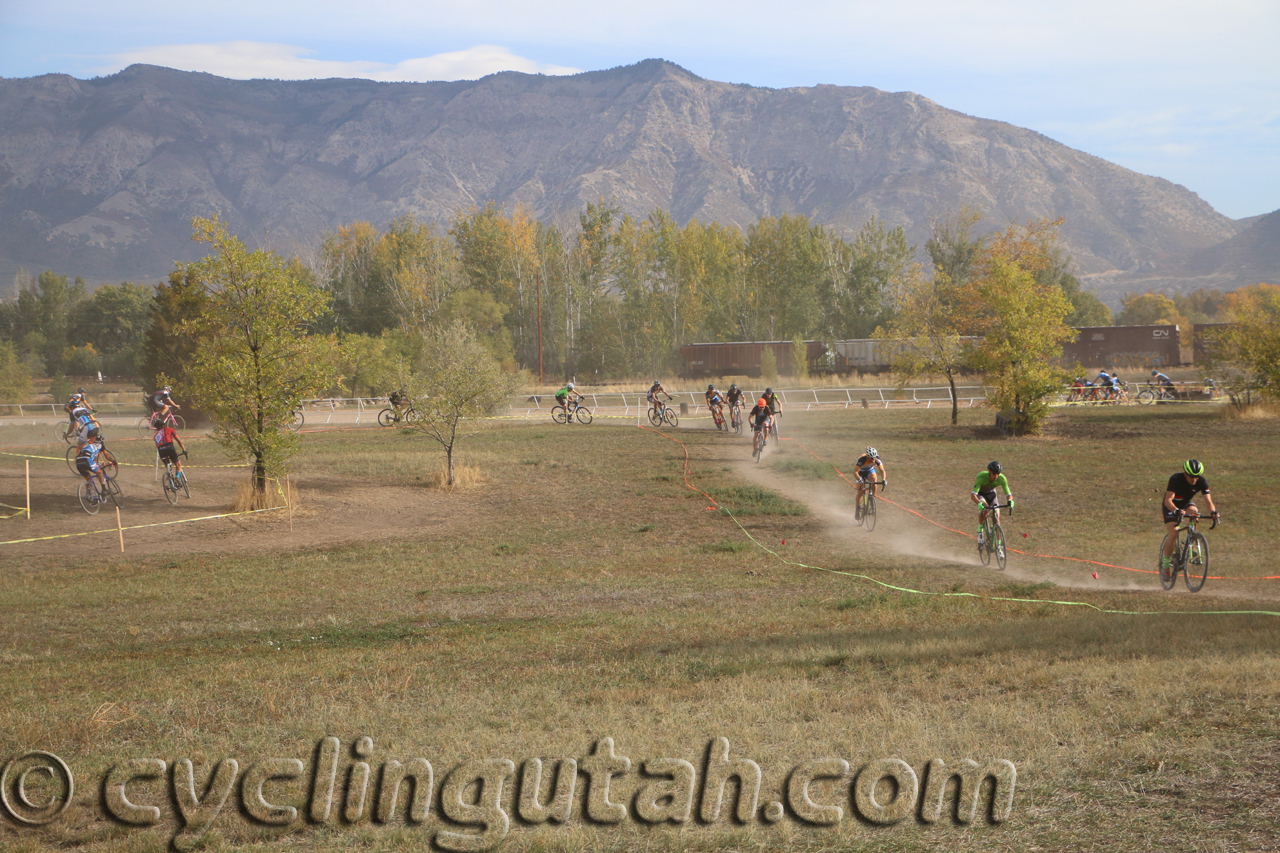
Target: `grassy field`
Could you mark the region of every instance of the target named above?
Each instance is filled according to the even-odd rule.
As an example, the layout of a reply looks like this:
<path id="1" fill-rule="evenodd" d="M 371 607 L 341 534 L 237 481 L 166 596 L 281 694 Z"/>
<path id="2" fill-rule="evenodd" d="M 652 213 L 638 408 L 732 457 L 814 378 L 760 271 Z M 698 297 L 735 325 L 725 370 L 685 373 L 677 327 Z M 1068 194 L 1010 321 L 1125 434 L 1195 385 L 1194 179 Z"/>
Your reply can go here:
<path id="1" fill-rule="evenodd" d="M 670 438 L 633 427 L 498 426 L 467 441 L 463 459 L 484 471 L 483 485 L 449 493 L 424 486 L 439 454 L 398 431 L 312 432 L 292 472 L 303 496 L 295 533 L 279 513 L 219 523 L 217 536 L 167 527 L 123 557 L 89 538 L 0 553 L 0 760 L 41 749 L 64 758 L 77 780 L 71 807 L 42 828 L 0 818 L 0 848 L 159 851 L 171 842 L 210 849 L 392 850 L 497 846 L 504 850 L 1274 850 L 1279 844 L 1280 616 L 1215 611 L 1280 611 L 1275 545 L 1279 421 L 1228 422 L 1210 410 L 1071 410 L 1039 438 L 1002 440 L 987 425 L 990 413 L 966 412 L 954 430 L 945 411 L 850 411 L 783 415 L 783 444 L 752 465 L 748 442 L 688 422 Z M 1018 549 L 1151 570 L 1161 533 L 1156 508 L 1166 479 L 1188 455 L 1203 459 L 1226 523 L 1210 534 L 1213 578 L 1202 593 L 1162 592 L 1152 574 L 1014 553 L 1004 574 L 978 565 L 972 541 L 886 503 L 873 534 L 851 524 L 852 492 L 830 466 L 846 471 L 867 443 L 885 456 L 890 484 L 884 496 L 944 526 L 972 533 L 976 515 L 966 498 L 973 478 L 991 457 L 1004 463 L 1019 503 L 1006 525 Z M 860 768 L 893 757 L 912 767 L 924 794 L 929 760 L 1011 761 L 1018 772 L 1012 810 L 1004 822 L 906 819 L 886 827 L 858 819 L 851 792 Z M 716 823 L 699 819 L 709 743 L 721 737 L 763 771 L 758 806 L 746 823 L 732 821 L 734 784 Z M 171 776 L 129 781 L 128 800 L 160 809 L 157 826 L 131 826 L 107 817 L 108 771 L 147 758 L 193 762 L 199 815 L 170 793 Z M 533 759 L 575 758 L 581 768 L 567 823 L 523 821 L 521 771 Z M 429 759 L 436 792 L 424 823 L 405 822 L 406 785 L 392 820 L 377 820 L 385 762 Z M 204 787 L 224 757 L 246 774 L 272 759 L 300 759 L 303 773 L 264 782 L 264 800 L 300 812 L 287 826 L 268 825 L 279 813 L 250 814 L 254 782 L 237 781 L 206 830 L 223 781 Z M 849 773 L 810 784 L 812 802 L 843 809 L 835 825 L 806 824 L 793 769 L 817 759 L 844 759 Z M 327 821 L 308 818 L 321 740 L 339 739 L 334 804 Z M 610 824 L 598 778 L 604 737 L 631 767 L 612 779 L 608 801 L 626 806 L 627 818 Z M 27 777 L 27 797 L 38 805 L 55 783 L 39 772 Z M 48 497 L 44 525 L 82 523 Z M 500 778 L 509 831 L 486 806 Z M 644 821 L 680 813 L 690 789 L 688 821 Z M 361 801 L 361 758 L 372 770 Z"/>

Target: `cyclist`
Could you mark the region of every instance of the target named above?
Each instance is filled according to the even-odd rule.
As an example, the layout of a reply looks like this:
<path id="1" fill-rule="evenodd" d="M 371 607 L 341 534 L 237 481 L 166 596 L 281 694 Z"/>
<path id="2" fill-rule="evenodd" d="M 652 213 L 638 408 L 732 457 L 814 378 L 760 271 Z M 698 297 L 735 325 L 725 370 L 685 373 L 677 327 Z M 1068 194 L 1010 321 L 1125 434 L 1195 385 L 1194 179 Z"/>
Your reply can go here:
<path id="1" fill-rule="evenodd" d="M 1007 479 L 1003 473 L 1001 463 L 993 460 L 988 464 L 986 469 L 977 476 L 971 496 L 972 501 L 982 507 L 979 518 L 978 539 L 979 546 L 984 544 L 983 527 L 989 509 L 998 503 L 998 498 L 996 492 L 997 487 L 1002 488 L 1005 493 L 1008 505 L 1012 509 L 1014 505 L 1013 497 Z"/>
<path id="2" fill-rule="evenodd" d="M 389 394 L 389 404 L 399 412 L 404 410 L 409 405 L 410 399 L 405 387 L 401 387 Z"/>
<path id="3" fill-rule="evenodd" d="M 664 394 L 668 401 L 674 398 L 666 391 L 659 380 L 655 379 L 647 394 L 647 399 L 651 406 L 661 412 L 665 407 L 658 399 L 658 394 Z"/>
<path id="4" fill-rule="evenodd" d="M 773 416 L 766 399 L 762 396 L 757 401 L 748 415 L 753 431 L 760 432 L 763 428 L 765 431 L 765 436 L 767 439 L 767 430 L 772 427 L 773 420 Z"/>
<path id="5" fill-rule="evenodd" d="M 157 429 L 159 424 L 163 423 L 173 409 L 182 408 L 172 399 L 170 386 L 166 385 L 152 396 L 151 403 L 154 413 L 151 417 L 151 425 L 153 429 Z"/>
<path id="6" fill-rule="evenodd" d="M 77 420 L 76 410 L 81 409 L 93 410 L 87 401 L 86 390 L 80 387 L 77 392 L 73 393 L 64 405 L 64 409 L 68 414 L 72 425 L 76 424 Z"/>
<path id="7" fill-rule="evenodd" d="M 575 383 L 569 381 L 566 385 L 555 393 L 555 397 L 557 404 L 563 407 L 567 416 L 566 424 L 573 423 L 572 412 L 569 406 L 581 399 L 581 395 L 577 394 L 575 390 Z"/>
<path id="8" fill-rule="evenodd" d="M 93 414 L 85 410 L 78 421 L 77 438 L 77 454 L 87 444 L 93 441 L 102 442 L 100 426 Z"/>
<path id="9" fill-rule="evenodd" d="M 1107 373 L 1105 369 L 1101 369 L 1095 382 L 1096 385 L 1102 389 L 1102 399 L 1107 400 L 1111 398 L 1114 392 L 1115 382 L 1115 377 Z"/>
<path id="10" fill-rule="evenodd" d="M 761 396 L 766 401 L 771 413 L 770 426 L 776 437 L 777 431 L 777 418 L 781 413 L 780 403 L 775 393 L 771 387 L 767 387 Z"/>
<path id="11" fill-rule="evenodd" d="M 1151 384 L 1160 386 L 1161 390 L 1169 393 L 1176 400 L 1179 396 L 1176 387 L 1169 377 L 1156 369 L 1151 370 Z"/>
<path id="12" fill-rule="evenodd" d="M 709 384 L 705 396 L 709 408 L 718 431 L 724 428 L 724 423 L 723 408 L 724 400 L 719 391 L 716 390 L 714 384 Z"/>
<path id="13" fill-rule="evenodd" d="M 105 476 L 99 461 L 99 456 L 103 448 L 101 440 L 94 440 L 85 444 L 78 450 L 76 458 L 76 469 L 87 483 L 91 477 L 97 477 L 99 488 L 99 501 L 106 490 Z"/>
<path id="14" fill-rule="evenodd" d="M 741 418 L 741 408 L 745 401 L 745 393 L 733 382 L 729 388 L 725 396 L 725 402 L 729 405 L 732 417 L 733 410 L 737 409 L 739 413 L 737 417 Z"/>
<path id="15" fill-rule="evenodd" d="M 1169 478 L 1162 504 L 1162 515 L 1168 534 L 1165 540 L 1161 560 L 1161 572 L 1166 572 L 1171 566 L 1176 540 L 1176 529 L 1184 516 L 1199 517 L 1199 510 L 1192 501 L 1197 492 L 1203 493 L 1212 517 L 1217 518 L 1219 514 L 1211 497 L 1209 485 L 1205 477 L 1203 464 L 1195 459 L 1189 459 L 1184 464 L 1183 471 L 1175 474 Z"/>
<path id="16" fill-rule="evenodd" d="M 887 487 L 887 475 L 882 461 L 878 455 L 876 448 L 868 446 L 863 455 L 859 457 L 856 463 L 857 501 L 855 505 L 855 519 L 860 518 L 862 509 L 862 501 L 867 482 L 871 484 L 873 488 L 878 481 Z M 879 475 L 878 480 L 875 475 L 878 469 Z"/>
<path id="17" fill-rule="evenodd" d="M 186 453 L 185 446 L 171 425 L 162 422 L 154 434 L 153 438 L 159 458 L 162 462 L 173 463 L 179 473 L 183 470 L 177 452 L 174 448 L 174 442 Z"/>

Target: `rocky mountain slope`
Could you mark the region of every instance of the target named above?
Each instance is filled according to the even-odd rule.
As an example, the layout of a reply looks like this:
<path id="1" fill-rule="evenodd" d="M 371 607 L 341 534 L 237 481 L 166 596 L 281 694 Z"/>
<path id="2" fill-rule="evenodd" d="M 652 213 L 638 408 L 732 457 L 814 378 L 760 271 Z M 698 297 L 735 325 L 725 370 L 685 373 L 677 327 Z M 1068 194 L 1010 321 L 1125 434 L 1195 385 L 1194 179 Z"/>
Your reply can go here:
<path id="1" fill-rule="evenodd" d="M 401 214 L 446 221 L 455 210 L 487 201 L 524 204 L 538 216 L 572 224 L 582 204 L 610 197 L 638 216 L 662 206 L 683 222 L 693 218 L 746 225 L 762 216 L 798 213 L 853 231 L 872 214 L 906 227 L 912 240 L 922 245 L 934 220 L 967 205 L 981 208 L 990 227 L 1033 217 L 1065 217 L 1064 238 L 1081 274 L 1101 275 L 1100 281 L 1178 268 L 1237 235 L 1238 226 L 1181 185 L 1138 174 L 1012 125 L 963 115 L 915 94 L 832 86 L 777 90 L 707 81 L 660 59 L 635 65 L 561 78 L 506 72 L 476 81 L 390 84 L 361 80 L 237 81 L 145 65 L 86 82 L 62 75 L 0 80 L 0 281 L 20 266 L 106 280 L 160 278 L 179 260 L 198 255 L 189 238 L 191 216 L 219 214 L 252 243 L 303 253 L 326 231 L 360 218 L 381 226 Z"/>

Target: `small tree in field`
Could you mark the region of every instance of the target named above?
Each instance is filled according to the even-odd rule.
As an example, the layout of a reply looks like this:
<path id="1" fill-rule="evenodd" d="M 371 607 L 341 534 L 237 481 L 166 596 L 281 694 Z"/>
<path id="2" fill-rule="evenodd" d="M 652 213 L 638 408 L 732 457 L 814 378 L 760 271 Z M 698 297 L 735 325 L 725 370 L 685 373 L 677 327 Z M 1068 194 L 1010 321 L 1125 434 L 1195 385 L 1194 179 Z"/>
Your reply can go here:
<path id="1" fill-rule="evenodd" d="M 516 375 L 504 372 L 487 347 L 477 340 L 473 332 L 459 321 L 429 334 L 425 342 L 420 367 L 411 381 L 411 391 L 417 416 L 408 421 L 408 428 L 424 433 L 439 443 L 446 454 L 446 485 L 455 485 L 454 454 L 457 441 L 474 434 L 475 430 L 465 431 L 464 420 L 476 424 L 475 420 L 492 414 L 515 389 Z"/>
<path id="2" fill-rule="evenodd" d="M 960 371 L 968 367 L 971 357 L 970 349 L 958 331 L 959 321 L 958 291 L 947 273 L 936 269 L 932 280 L 924 279 L 916 269 L 901 286 L 897 311 L 889 330 L 878 329 L 876 337 L 893 341 L 896 348 L 892 358 L 893 369 L 901 386 L 923 375 L 942 374 L 949 383 L 952 405 L 951 424 L 958 424 L 958 402 L 955 380 Z"/>
<path id="3" fill-rule="evenodd" d="M 807 345 L 798 334 L 791 342 L 791 374 L 794 378 L 805 379 L 809 376 L 808 366 Z"/>
<path id="4" fill-rule="evenodd" d="M 179 265 L 179 275 L 199 284 L 208 298 L 202 313 L 182 323 L 180 332 L 198 340 L 185 391 L 215 424 L 214 438 L 233 455 L 252 457 L 254 503 L 262 502 L 269 477 L 281 473 L 285 459 L 296 449 L 298 437 L 284 428 L 302 399 L 316 394 L 331 378 L 328 339 L 308 336 L 309 325 L 327 311 L 328 297 L 310 284 L 305 269 L 263 249 L 251 252 L 217 220 L 193 219 L 194 240 L 211 245 L 215 253 L 198 262 Z"/>

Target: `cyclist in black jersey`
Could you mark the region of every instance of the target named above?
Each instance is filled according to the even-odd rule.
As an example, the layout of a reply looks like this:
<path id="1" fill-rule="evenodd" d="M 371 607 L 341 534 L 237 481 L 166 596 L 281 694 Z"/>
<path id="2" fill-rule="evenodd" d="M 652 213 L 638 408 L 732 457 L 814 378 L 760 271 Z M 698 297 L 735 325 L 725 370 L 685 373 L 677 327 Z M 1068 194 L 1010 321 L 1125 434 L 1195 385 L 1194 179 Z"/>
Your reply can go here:
<path id="1" fill-rule="evenodd" d="M 1197 493 L 1203 493 L 1212 518 L 1217 518 L 1219 514 L 1210 495 L 1209 483 L 1205 477 L 1203 464 L 1195 459 L 1189 459 L 1184 464 L 1183 471 L 1169 477 L 1162 505 L 1162 516 L 1168 535 L 1165 540 L 1161 561 L 1162 571 L 1170 568 L 1177 537 L 1176 530 L 1185 515 L 1195 518 L 1200 516 L 1199 510 L 1192 501 Z"/>

